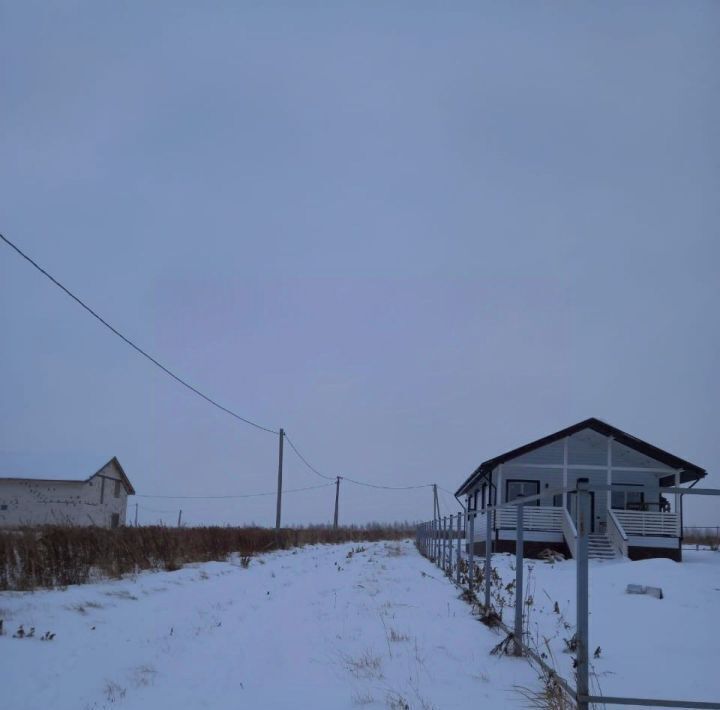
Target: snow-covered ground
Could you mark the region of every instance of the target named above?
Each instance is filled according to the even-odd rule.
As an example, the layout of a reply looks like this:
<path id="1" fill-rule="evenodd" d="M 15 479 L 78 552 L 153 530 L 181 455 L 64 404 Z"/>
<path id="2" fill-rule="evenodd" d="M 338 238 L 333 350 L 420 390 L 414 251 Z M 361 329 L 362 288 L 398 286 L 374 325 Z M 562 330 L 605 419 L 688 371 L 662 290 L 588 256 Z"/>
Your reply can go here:
<path id="1" fill-rule="evenodd" d="M 524 706 L 513 685 L 538 686 L 537 676 L 523 660 L 488 655 L 499 638 L 472 617 L 468 605 L 459 600 L 456 588 L 408 542 L 365 544 L 366 550 L 349 556 L 353 544 L 311 547 L 254 558 L 246 570 L 236 562 L 191 565 L 179 571 L 144 573 L 134 578 L 74 587 L 65 590 L 0 594 L 0 617 L 5 619 L 6 634 L 0 638 L 0 690 L 4 710 L 51 708 L 55 710 L 237 708 L 339 710 L 345 708 L 511 708 Z M 34 638 L 11 638 L 19 625 L 36 630 Z M 42 641 L 37 637 L 49 630 L 57 634 L 53 641 Z"/>
<path id="2" fill-rule="evenodd" d="M 349 554 L 357 545 L 318 546 L 255 557 L 246 570 L 236 560 L 188 566 L 177 572 L 149 572 L 130 578 L 52 591 L 0 594 L 0 618 L 5 619 L 5 634 L 0 639 L 0 683 L 3 710 L 51 708 L 55 710 L 247 708 L 270 709 L 311 707 L 315 710 L 340 710 L 344 708 L 451 709 L 528 707 L 516 687 L 540 688 L 536 672 L 522 659 L 491 656 L 488 651 L 503 638 L 476 621 L 451 582 L 408 543 L 364 543 L 365 550 Z M 593 664 L 603 693 L 711 700 L 720 698 L 720 643 L 720 553 L 686 551 L 683 565 L 661 560 L 591 563 L 591 643 L 602 651 Z M 542 648 L 546 637 L 561 673 L 572 678 L 571 656 L 561 650 L 574 625 L 575 568 L 572 560 L 552 565 L 526 560 L 526 576 L 533 599 L 529 626 Z M 628 582 L 663 587 L 665 599 L 625 594 Z M 508 583 L 514 576 L 512 555 L 494 555 L 493 564 Z M 34 638 L 11 637 L 21 623 L 26 631 L 35 626 Z M 47 630 L 57 634 L 51 642 L 39 639 Z"/>
<path id="3" fill-rule="evenodd" d="M 662 558 L 633 562 L 623 560 L 590 562 L 590 613 L 589 624 L 591 652 L 600 647 L 599 658 L 592 658 L 593 690 L 612 695 L 720 702 L 720 552 L 693 549 L 683 551 L 684 561 L 680 564 Z M 571 560 L 553 564 L 525 559 L 524 571 L 527 596 L 531 595 L 529 630 L 537 648 L 554 657 L 556 669 L 567 679 L 572 679 L 572 655 L 564 651 L 566 639 L 573 637 L 575 623 L 575 563 Z M 503 554 L 493 556 L 493 564 L 506 584 L 515 578 L 515 556 Z M 629 583 L 663 588 L 664 599 L 625 593 Z M 503 612 L 504 621 L 512 627 L 514 611 L 511 607 Z M 560 614 L 553 611 L 556 601 Z"/>

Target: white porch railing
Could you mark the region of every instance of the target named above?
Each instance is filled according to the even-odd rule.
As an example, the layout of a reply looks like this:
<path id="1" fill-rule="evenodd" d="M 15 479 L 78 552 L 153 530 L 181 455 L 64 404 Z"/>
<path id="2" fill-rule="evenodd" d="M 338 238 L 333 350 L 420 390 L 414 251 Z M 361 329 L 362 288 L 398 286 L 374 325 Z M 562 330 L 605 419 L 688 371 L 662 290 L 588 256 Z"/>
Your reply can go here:
<path id="1" fill-rule="evenodd" d="M 474 533 L 474 541 L 483 541 L 486 539 L 487 527 L 487 511 L 476 511 L 473 525 Z M 469 537 L 469 524 L 466 524 L 466 530 Z"/>
<path id="2" fill-rule="evenodd" d="M 613 510 L 610 517 L 614 517 L 620 528 L 629 536 L 665 536 L 680 537 L 679 515 L 675 513 L 645 511 Z"/>
<path id="3" fill-rule="evenodd" d="M 607 535 L 612 546 L 625 557 L 628 557 L 628 537 L 622 525 L 614 514 L 621 511 L 608 510 L 608 516 Z"/>
<path id="4" fill-rule="evenodd" d="M 523 515 L 523 528 L 526 530 L 543 531 L 562 532 L 563 528 L 562 517 L 564 508 L 556 507 L 533 506 L 525 505 Z M 502 508 L 497 511 L 496 518 L 496 527 L 499 529 L 515 529 L 517 525 L 517 510 L 514 506 L 511 508 Z"/>
<path id="5" fill-rule="evenodd" d="M 568 510 L 565 507 L 557 509 L 562 511 L 562 529 L 564 537 L 570 551 L 572 557 L 576 558 L 577 540 L 577 532 L 576 527 Z"/>

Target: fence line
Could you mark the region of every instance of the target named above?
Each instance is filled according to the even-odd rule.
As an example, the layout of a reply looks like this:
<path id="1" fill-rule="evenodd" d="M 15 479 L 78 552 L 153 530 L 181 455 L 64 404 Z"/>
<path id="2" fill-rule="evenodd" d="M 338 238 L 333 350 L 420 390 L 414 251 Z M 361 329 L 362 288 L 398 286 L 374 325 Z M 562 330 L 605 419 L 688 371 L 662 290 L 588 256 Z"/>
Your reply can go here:
<path id="1" fill-rule="evenodd" d="M 465 525 L 461 527 L 461 516 L 459 512 L 457 531 L 447 524 L 447 516 L 420 524 L 416 531 L 416 544 L 420 552 L 434 562 L 452 580 L 455 571 L 455 583 L 462 588 L 463 561 L 461 554 L 461 541 L 465 538 L 467 551 L 466 574 L 468 598 L 478 604 L 485 620 L 491 620 L 508 634 L 508 648 L 511 642 L 515 655 L 526 655 L 538 664 L 563 690 L 577 705 L 578 710 L 589 710 L 591 704 L 601 704 L 690 708 L 706 710 L 720 710 L 720 702 L 706 702 L 683 700 L 605 696 L 591 694 L 589 684 L 589 641 L 588 548 L 591 517 L 591 495 L 597 491 L 625 490 L 621 485 L 589 485 L 589 479 L 577 479 L 575 486 L 544 493 L 545 496 L 563 493 L 576 493 L 577 518 L 574 522 L 577 532 L 575 555 L 577 567 L 576 604 L 577 613 L 576 622 L 576 682 L 574 690 L 568 681 L 560 677 L 525 641 L 523 627 L 523 560 L 526 505 L 540 499 L 540 495 L 526 497 L 486 508 L 483 517 L 487 526 L 485 535 L 484 604 L 480 603 L 474 593 L 473 587 L 476 575 L 474 558 L 475 536 L 474 524 L 477 511 L 466 511 L 464 518 Z M 516 549 L 515 621 L 513 630 L 505 625 L 497 611 L 492 608 L 491 593 L 492 518 L 508 520 L 508 511 L 514 508 L 518 511 L 512 517 L 517 522 Z M 685 489 L 669 487 L 659 489 L 659 492 L 720 496 L 720 489 Z M 457 542 L 455 569 L 453 570 L 451 542 L 454 536 Z"/>

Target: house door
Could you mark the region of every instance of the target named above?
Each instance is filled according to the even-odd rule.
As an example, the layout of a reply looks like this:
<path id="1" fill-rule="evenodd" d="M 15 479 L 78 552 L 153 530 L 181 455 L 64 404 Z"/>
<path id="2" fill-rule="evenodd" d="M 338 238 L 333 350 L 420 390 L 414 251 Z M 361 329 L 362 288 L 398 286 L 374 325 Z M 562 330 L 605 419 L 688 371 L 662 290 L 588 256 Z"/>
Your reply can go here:
<path id="1" fill-rule="evenodd" d="M 573 521 L 577 528 L 577 494 L 574 492 L 569 492 L 567 498 L 567 508 Z M 590 506 L 590 531 L 591 533 L 595 531 L 595 505 L 594 492 L 589 492 L 591 505 Z"/>

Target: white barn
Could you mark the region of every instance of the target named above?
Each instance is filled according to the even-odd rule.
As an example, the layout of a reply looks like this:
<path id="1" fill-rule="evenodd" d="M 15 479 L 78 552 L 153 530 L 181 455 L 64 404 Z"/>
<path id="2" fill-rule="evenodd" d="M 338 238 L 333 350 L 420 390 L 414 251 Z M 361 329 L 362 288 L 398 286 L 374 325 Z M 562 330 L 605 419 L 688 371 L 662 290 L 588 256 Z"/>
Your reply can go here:
<path id="1" fill-rule="evenodd" d="M 0 456 L 0 527 L 12 527 L 42 525 L 70 525 L 114 528 L 125 523 L 127 506 L 127 497 L 135 492 L 118 459 L 114 457 L 98 468 L 96 463 L 79 467 L 75 466 L 69 472 L 67 464 L 45 462 L 42 469 L 25 457 Z"/>

